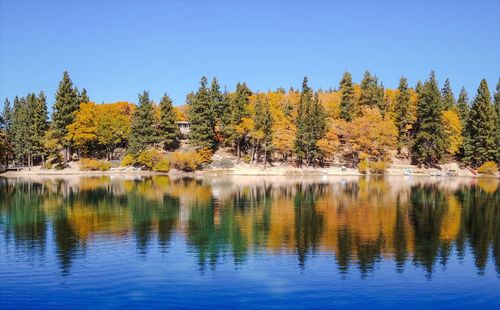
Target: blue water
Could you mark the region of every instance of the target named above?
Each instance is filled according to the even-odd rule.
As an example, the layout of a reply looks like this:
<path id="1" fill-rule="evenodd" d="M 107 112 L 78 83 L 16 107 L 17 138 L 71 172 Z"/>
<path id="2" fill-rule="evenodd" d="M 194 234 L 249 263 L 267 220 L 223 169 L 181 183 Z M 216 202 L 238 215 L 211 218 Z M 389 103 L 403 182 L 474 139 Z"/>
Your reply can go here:
<path id="1" fill-rule="evenodd" d="M 163 176 L 135 180 L 103 178 L 12 180 L 0 179 L 0 309 L 78 308 L 106 309 L 121 308 L 293 308 L 444 309 L 498 309 L 500 305 L 500 201 L 497 180 L 474 182 L 469 180 L 439 181 L 428 179 L 326 179 L 234 178 L 191 180 L 171 180 Z"/>

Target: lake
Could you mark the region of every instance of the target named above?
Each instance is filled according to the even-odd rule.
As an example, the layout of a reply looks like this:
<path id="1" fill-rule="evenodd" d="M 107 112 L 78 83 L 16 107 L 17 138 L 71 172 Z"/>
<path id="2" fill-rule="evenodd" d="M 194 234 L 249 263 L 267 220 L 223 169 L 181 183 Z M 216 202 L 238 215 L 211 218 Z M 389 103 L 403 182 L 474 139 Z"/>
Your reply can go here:
<path id="1" fill-rule="evenodd" d="M 500 305 L 500 197 L 498 180 L 489 178 L 409 177 L 368 178 L 323 176 L 297 177 L 228 176 L 173 179 L 165 176 L 139 177 L 78 177 L 33 177 L 0 179 L 0 308 L 88 308 L 97 309 L 162 307 L 167 308 L 348 308 L 391 309 L 412 308 L 469 309 L 498 309 Z"/>

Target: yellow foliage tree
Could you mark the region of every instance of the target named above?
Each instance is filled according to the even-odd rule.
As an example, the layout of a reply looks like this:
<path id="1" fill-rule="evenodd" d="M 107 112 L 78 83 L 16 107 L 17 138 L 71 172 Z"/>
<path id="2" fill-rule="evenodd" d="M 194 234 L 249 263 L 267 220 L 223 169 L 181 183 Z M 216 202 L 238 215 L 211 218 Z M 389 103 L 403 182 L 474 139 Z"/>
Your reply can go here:
<path id="1" fill-rule="evenodd" d="M 446 110 L 442 112 L 442 118 L 444 129 L 447 139 L 448 143 L 447 152 L 451 155 L 456 154 L 459 150 L 463 142 L 462 133 L 462 124 L 460 119 L 457 113 L 453 110 Z"/>
<path id="2" fill-rule="evenodd" d="M 362 109 L 362 116 L 355 119 L 350 123 L 347 123 L 343 130 L 343 135 L 348 148 L 348 152 L 358 154 L 361 152 L 365 153 L 372 157 L 378 157 L 386 155 L 388 150 L 396 147 L 397 141 L 397 129 L 393 122 L 388 118 L 384 119 L 381 114 L 378 108 L 364 107 Z"/>

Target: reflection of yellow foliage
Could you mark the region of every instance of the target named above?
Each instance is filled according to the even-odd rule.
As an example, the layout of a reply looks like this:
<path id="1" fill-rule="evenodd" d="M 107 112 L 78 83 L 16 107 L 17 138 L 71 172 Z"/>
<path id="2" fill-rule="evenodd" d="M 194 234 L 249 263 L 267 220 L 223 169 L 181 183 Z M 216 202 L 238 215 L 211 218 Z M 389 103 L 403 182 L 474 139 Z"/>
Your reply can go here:
<path id="1" fill-rule="evenodd" d="M 499 183 L 498 179 L 489 179 L 479 178 L 477 182 L 477 185 L 480 189 L 489 194 L 492 194 L 496 192 L 498 188 Z"/>
<path id="2" fill-rule="evenodd" d="M 440 238 L 445 241 L 452 241 L 456 236 L 458 232 L 460 227 L 461 213 L 461 208 L 459 202 L 455 196 L 451 195 L 448 198 L 448 207 L 444 216 L 443 219 L 440 235 Z"/>

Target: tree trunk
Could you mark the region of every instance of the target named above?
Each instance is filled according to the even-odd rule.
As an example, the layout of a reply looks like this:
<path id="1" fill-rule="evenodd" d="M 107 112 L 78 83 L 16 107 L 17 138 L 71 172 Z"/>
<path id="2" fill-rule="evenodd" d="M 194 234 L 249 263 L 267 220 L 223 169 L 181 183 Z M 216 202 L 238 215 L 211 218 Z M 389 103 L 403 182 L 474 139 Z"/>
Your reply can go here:
<path id="1" fill-rule="evenodd" d="M 64 156 L 63 163 L 64 161 L 64 166 L 67 166 L 68 160 L 68 148 L 66 147 L 64 147 L 64 153 L 63 158 Z"/>

